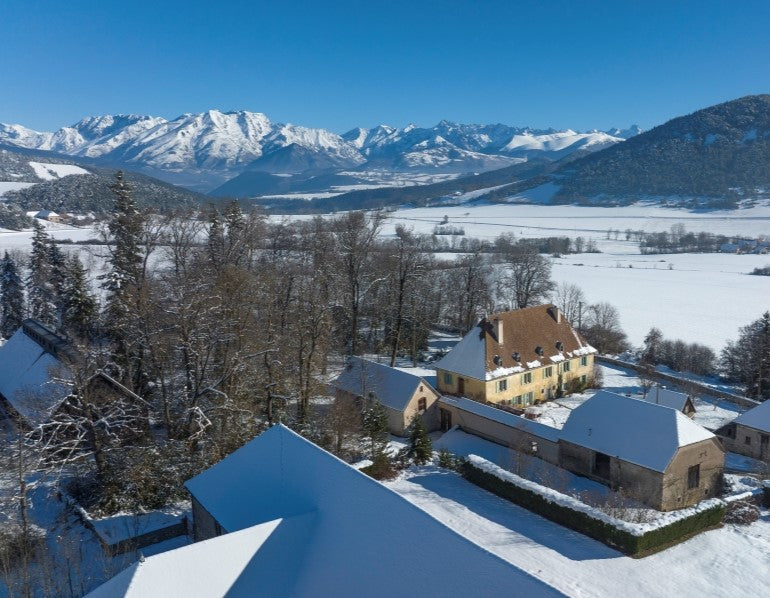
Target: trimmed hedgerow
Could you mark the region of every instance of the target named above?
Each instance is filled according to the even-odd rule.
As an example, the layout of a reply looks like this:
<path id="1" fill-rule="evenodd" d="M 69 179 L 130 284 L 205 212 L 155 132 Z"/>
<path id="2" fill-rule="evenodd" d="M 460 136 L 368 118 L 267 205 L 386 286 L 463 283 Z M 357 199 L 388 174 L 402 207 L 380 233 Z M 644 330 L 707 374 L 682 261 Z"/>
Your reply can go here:
<path id="1" fill-rule="evenodd" d="M 696 533 L 720 524 L 724 516 L 725 506 L 719 505 L 662 527 L 637 535 L 594 518 L 587 514 L 553 502 L 531 490 L 519 487 L 465 461 L 462 467 L 462 475 L 469 481 L 491 492 L 550 520 L 602 542 L 628 555 L 637 555 L 678 543 Z"/>

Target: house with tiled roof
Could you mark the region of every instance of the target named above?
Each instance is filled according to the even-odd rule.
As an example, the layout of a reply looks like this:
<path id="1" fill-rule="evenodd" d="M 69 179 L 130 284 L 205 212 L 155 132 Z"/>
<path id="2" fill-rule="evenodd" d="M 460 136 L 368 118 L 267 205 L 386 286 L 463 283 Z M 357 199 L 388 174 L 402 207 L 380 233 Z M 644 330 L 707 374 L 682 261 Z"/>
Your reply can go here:
<path id="1" fill-rule="evenodd" d="M 390 432 L 401 436 L 405 435 L 413 418 L 419 414 L 429 432 L 438 429 L 438 412 L 436 404 L 439 394 L 423 377 L 364 358 L 353 356 L 348 361 L 342 373 L 331 383 L 338 400 L 357 400 L 367 401 L 376 399 L 381 403 L 387 415 Z"/>
<path id="2" fill-rule="evenodd" d="M 548 400 L 569 393 L 576 387 L 589 385 L 592 381 L 595 349 L 587 343 L 566 319 L 558 307 L 549 304 L 493 314 L 484 318 L 444 357 L 436 364 L 437 376 L 437 389 L 440 393 L 463 396 L 479 401 L 520 407 Z"/>

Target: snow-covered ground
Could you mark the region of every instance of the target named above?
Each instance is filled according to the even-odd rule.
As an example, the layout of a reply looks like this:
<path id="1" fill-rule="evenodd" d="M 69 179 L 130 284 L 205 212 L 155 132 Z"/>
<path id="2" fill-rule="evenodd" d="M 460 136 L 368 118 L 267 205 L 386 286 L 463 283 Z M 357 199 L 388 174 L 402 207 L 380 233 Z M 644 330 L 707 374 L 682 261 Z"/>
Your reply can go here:
<path id="1" fill-rule="evenodd" d="M 737 405 L 726 400 L 708 396 L 695 396 L 693 401 L 696 409 L 693 421 L 706 428 L 713 431 L 735 419 L 743 410 Z M 596 391 L 590 390 L 583 393 L 579 393 L 530 407 L 527 410 L 537 415 L 537 421 L 553 427 L 562 428 L 572 410 L 594 395 Z M 635 372 L 614 366 L 600 365 L 604 378 L 603 384 L 605 389 L 622 395 L 639 396 L 643 395 L 643 389 Z M 670 383 L 665 386 L 676 391 L 684 391 Z"/>
<path id="2" fill-rule="evenodd" d="M 18 190 L 26 188 L 34 185 L 37 183 L 19 182 L 12 182 L 0 181 L 0 198 L 2 198 L 4 194 L 10 191 Z"/>
<path id="3" fill-rule="evenodd" d="M 669 231 L 673 224 L 683 224 L 689 232 L 705 231 L 717 234 L 744 236 L 770 235 L 770 208 L 765 205 L 736 210 L 710 211 L 693 211 L 682 209 L 664 208 L 652 203 L 610 208 L 566 205 L 496 204 L 478 204 L 429 208 L 399 209 L 388 214 L 389 218 L 383 234 L 393 235 L 397 224 L 413 227 L 416 232 L 428 233 L 447 216 L 450 224 L 462 226 L 468 237 L 493 239 L 503 233 L 514 233 L 528 238 L 554 236 L 561 236 L 605 239 L 608 230 L 619 230 L 622 239 L 626 229 L 654 232 Z"/>
<path id="4" fill-rule="evenodd" d="M 458 474 L 434 467 L 425 467 L 411 470 L 386 485 L 458 532 L 492 552 L 573 597 L 647 596 L 763 596 L 770 584 L 770 568 L 766 565 L 770 550 L 770 512 L 763 510 L 760 520 L 748 526 L 726 525 L 721 529 L 705 532 L 681 544 L 642 559 L 627 557 L 599 542 L 560 526 L 479 488 L 461 478 Z"/>
<path id="5" fill-rule="evenodd" d="M 86 170 L 78 166 L 70 164 L 53 164 L 30 161 L 29 164 L 33 169 L 37 177 L 43 180 L 53 180 L 67 176 L 74 175 L 86 175 L 91 174 Z"/>

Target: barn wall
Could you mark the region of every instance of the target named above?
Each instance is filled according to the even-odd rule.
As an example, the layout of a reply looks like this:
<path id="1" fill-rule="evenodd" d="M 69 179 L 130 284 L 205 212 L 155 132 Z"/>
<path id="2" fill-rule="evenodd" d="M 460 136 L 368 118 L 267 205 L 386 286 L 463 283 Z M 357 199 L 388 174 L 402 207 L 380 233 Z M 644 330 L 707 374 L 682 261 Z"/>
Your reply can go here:
<path id="1" fill-rule="evenodd" d="M 717 496 L 721 490 L 724 465 L 724 451 L 720 442 L 713 438 L 680 448 L 665 472 L 663 492 L 662 510 L 670 510 L 690 506 L 706 498 Z M 690 467 L 696 465 L 700 466 L 699 485 L 693 489 L 688 488 L 688 471 Z"/>

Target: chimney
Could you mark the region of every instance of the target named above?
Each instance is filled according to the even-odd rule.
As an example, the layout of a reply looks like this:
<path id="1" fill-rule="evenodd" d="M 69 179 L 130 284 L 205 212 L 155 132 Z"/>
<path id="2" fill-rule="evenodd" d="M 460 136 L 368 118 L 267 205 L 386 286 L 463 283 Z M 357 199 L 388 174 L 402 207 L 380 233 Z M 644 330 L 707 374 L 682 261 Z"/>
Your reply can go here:
<path id="1" fill-rule="evenodd" d="M 548 311 L 553 318 L 557 323 L 561 323 L 561 316 L 562 318 L 561 312 L 559 308 L 555 306 L 553 306 L 548 309 Z"/>
<path id="2" fill-rule="evenodd" d="M 495 333 L 497 340 L 498 344 L 503 344 L 504 340 L 503 333 L 503 323 L 500 318 L 496 318 L 493 320 L 495 327 Z"/>

